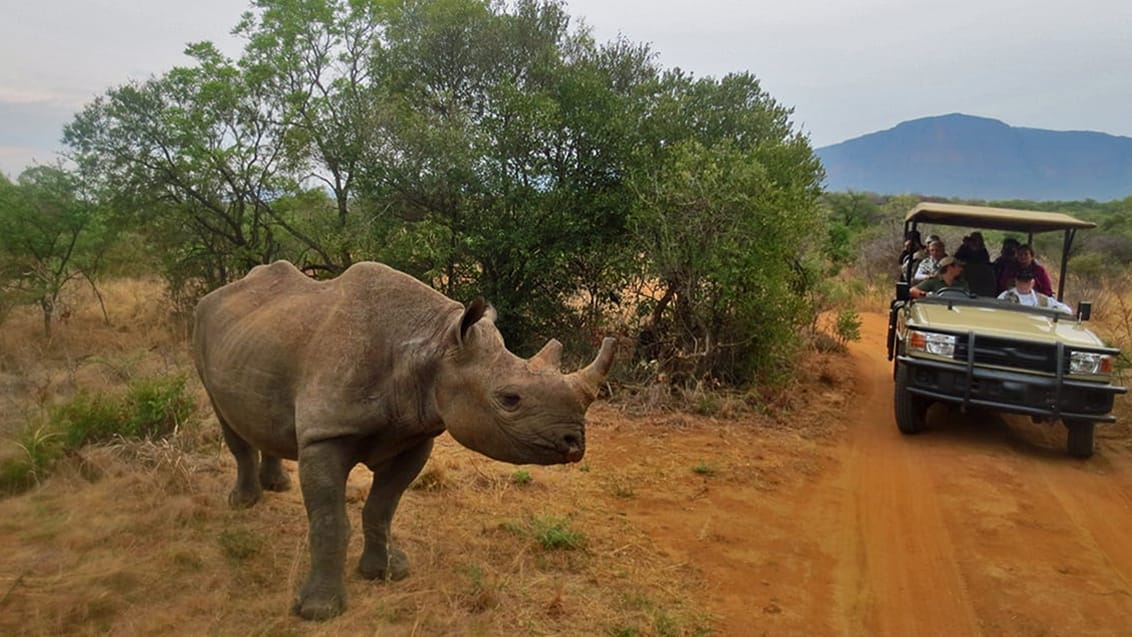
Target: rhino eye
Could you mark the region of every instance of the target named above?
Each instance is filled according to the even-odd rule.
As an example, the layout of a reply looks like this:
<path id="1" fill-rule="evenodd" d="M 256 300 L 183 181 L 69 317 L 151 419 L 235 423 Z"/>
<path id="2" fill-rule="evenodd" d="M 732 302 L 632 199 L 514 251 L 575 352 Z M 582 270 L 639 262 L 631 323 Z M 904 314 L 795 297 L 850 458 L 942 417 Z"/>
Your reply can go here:
<path id="1" fill-rule="evenodd" d="M 520 403 L 520 398 L 519 394 L 512 392 L 501 392 L 498 396 L 499 402 L 504 409 L 510 410 L 514 410 L 518 408 Z"/>

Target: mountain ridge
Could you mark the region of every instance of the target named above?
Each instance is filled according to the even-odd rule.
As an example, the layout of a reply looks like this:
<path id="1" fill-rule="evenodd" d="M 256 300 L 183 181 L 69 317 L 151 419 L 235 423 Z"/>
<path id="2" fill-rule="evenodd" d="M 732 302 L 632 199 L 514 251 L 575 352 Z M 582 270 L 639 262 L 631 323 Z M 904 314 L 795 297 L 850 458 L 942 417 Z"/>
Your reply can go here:
<path id="1" fill-rule="evenodd" d="M 904 121 L 887 130 L 874 132 L 814 150 L 826 168 L 826 189 L 834 191 L 854 190 L 890 194 L 914 193 L 923 195 L 975 199 L 1082 200 L 1108 201 L 1132 196 L 1132 138 L 1093 131 L 1061 131 L 1013 126 L 996 119 L 955 113 Z"/>

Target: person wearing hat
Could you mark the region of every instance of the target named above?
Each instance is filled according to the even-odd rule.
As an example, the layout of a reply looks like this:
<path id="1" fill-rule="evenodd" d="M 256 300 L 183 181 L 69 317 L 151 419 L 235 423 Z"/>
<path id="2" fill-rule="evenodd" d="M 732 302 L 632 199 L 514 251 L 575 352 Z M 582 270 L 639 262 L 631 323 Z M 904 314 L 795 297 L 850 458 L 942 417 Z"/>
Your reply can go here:
<path id="1" fill-rule="evenodd" d="M 909 290 L 909 294 L 914 298 L 920 298 L 945 288 L 956 288 L 970 292 L 967 283 L 962 277 L 963 262 L 951 256 L 941 258 L 939 262 L 938 274 L 916 285 Z"/>
<path id="2" fill-rule="evenodd" d="M 1070 314 L 1074 313 L 1070 307 L 1051 296 L 1035 290 L 1035 272 L 1029 268 L 1023 268 L 1016 274 L 1014 287 L 1004 291 L 996 298 L 1026 306 L 1057 310 Z"/>

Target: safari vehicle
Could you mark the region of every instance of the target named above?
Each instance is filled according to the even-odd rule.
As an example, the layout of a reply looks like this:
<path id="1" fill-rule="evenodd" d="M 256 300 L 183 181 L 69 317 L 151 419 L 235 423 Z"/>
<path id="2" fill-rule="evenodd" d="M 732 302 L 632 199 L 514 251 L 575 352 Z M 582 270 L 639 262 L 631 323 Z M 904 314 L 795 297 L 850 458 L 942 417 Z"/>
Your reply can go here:
<path id="1" fill-rule="evenodd" d="M 1107 345 L 1085 325 L 1092 309 L 1089 302 L 1078 302 L 1076 315 L 999 300 L 986 288 L 979 294 L 959 288 L 946 288 L 917 300 L 909 296 L 909 283 L 899 282 L 891 305 L 887 343 L 889 360 L 894 360 L 895 421 L 902 434 L 916 434 L 924 429 L 927 409 L 934 402 L 952 403 L 964 410 L 974 407 L 1031 416 L 1035 422 L 1063 422 L 1067 429 L 1067 448 L 1070 455 L 1089 458 L 1093 453 L 1095 424 L 1115 422 L 1111 412 L 1115 395 L 1127 390 L 1114 382 L 1113 365 L 1120 352 Z M 1064 236 L 1057 299 L 1063 298 L 1069 252 L 1077 231 L 1096 226 L 1066 214 L 923 202 L 905 216 L 905 233 L 925 225 L 1004 231 L 1012 236 L 1025 235 L 1031 242 L 1036 233 L 1062 232 Z M 912 280 L 910 263 L 902 281 Z"/>

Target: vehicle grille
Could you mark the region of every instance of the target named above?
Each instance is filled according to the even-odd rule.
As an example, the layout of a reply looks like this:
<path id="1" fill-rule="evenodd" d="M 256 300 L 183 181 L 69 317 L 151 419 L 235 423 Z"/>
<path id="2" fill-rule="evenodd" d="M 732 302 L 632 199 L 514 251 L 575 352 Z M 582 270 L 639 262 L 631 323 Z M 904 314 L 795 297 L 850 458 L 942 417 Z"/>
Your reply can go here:
<path id="1" fill-rule="evenodd" d="M 1021 342 L 997 338 L 976 336 L 974 342 L 974 363 L 982 365 L 991 365 L 1010 368 L 1017 368 L 1056 374 L 1058 368 L 1057 349 L 1055 345 Z M 966 362 L 968 356 L 968 341 L 961 336 L 956 346 L 955 359 Z"/>

